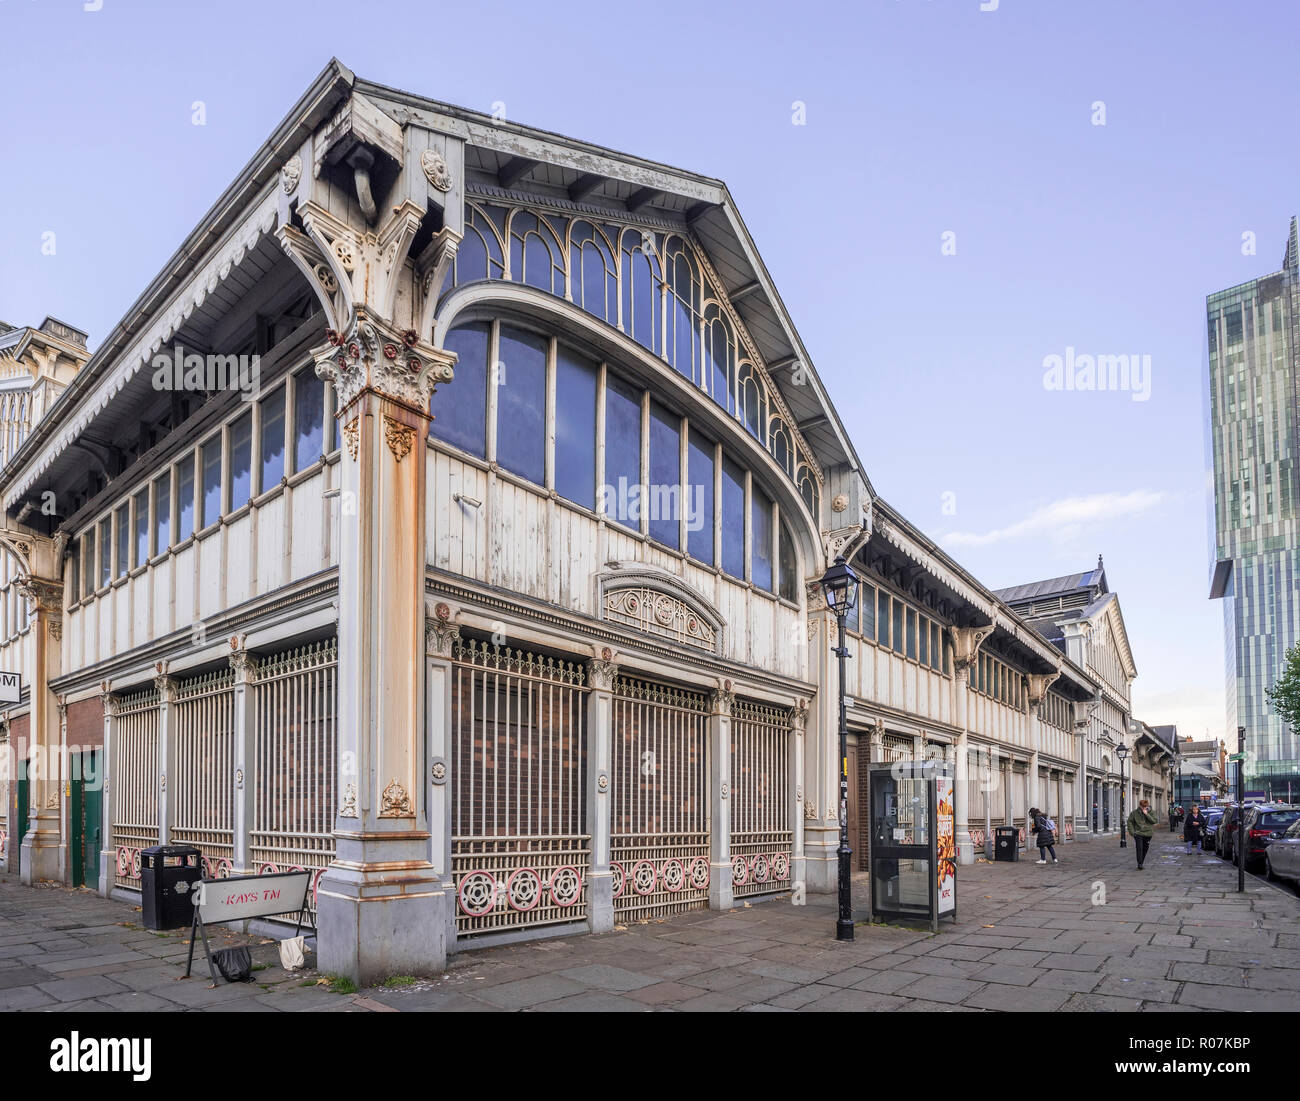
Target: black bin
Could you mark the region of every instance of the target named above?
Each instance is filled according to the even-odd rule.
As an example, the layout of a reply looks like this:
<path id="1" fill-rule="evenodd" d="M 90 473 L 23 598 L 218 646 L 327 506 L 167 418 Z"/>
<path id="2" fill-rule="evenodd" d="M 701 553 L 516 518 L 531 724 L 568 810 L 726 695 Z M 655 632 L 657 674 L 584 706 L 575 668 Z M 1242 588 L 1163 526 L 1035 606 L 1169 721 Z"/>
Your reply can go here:
<path id="1" fill-rule="evenodd" d="M 202 878 L 201 851 L 191 846 L 155 846 L 141 850 L 142 910 L 143 923 L 146 928 L 160 930 L 185 927 L 191 925 L 193 916 L 192 891 Z"/>
<path id="2" fill-rule="evenodd" d="M 995 827 L 994 859 L 998 861 L 1017 861 L 1019 857 L 1019 831 L 1017 827 Z"/>

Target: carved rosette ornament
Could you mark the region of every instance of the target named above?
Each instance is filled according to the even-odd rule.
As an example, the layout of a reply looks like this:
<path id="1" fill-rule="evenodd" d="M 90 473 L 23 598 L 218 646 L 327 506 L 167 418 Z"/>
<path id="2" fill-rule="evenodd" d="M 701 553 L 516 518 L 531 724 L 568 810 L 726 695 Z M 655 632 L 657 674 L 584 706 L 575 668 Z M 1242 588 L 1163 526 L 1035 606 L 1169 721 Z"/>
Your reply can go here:
<path id="1" fill-rule="evenodd" d="M 405 788 L 394 778 L 384 790 L 381 799 L 381 807 L 379 818 L 400 818 L 413 817 L 414 813 L 411 799 Z"/>
<path id="2" fill-rule="evenodd" d="M 357 788 L 355 783 L 350 783 L 345 786 L 343 803 L 339 811 L 339 817 L 346 818 L 358 818 L 357 803 Z"/>
<path id="3" fill-rule="evenodd" d="M 436 150 L 429 148 L 423 151 L 421 155 L 421 167 L 431 185 L 440 191 L 446 192 L 451 189 L 453 182 L 451 173 L 444 157 Z"/>
<path id="4" fill-rule="evenodd" d="M 420 341 L 415 330 L 397 331 L 371 316 L 361 307 L 346 332 L 327 330 L 327 345 L 315 351 L 316 374 L 334 384 L 339 408 L 346 409 L 365 390 L 370 389 L 387 398 L 405 405 L 425 415 L 436 385 L 452 381 L 455 355 Z"/>
<path id="5" fill-rule="evenodd" d="M 283 189 L 286 194 L 292 194 L 297 188 L 302 172 L 302 161 L 298 155 L 294 155 L 286 162 L 281 171 L 281 181 Z"/>
<path id="6" fill-rule="evenodd" d="M 445 784 L 447 777 L 447 767 L 445 762 L 441 759 L 435 759 L 431 767 L 431 776 L 434 783 L 438 785 Z"/>
<path id="7" fill-rule="evenodd" d="M 384 415 L 384 424 L 385 440 L 390 451 L 398 463 L 411 451 L 416 435 L 415 429 L 398 421 L 391 417 Z"/>

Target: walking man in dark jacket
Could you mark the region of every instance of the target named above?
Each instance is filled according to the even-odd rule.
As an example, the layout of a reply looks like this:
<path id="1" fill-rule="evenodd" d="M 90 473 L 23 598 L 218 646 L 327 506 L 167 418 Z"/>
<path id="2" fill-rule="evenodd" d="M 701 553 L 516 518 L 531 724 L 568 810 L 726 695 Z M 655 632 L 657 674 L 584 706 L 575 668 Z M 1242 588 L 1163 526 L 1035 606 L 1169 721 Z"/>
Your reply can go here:
<path id="1" fill-rule="evenodd" d="M 1132 812 L 1127 821 L 1127 828 L 1134 841 L 1138 870 L 1142 869 L 1147 855 L 1154 828 L 1158 821 L 1157 816 L 1151 811 L 1149 800 L 1144 798 Z"/>

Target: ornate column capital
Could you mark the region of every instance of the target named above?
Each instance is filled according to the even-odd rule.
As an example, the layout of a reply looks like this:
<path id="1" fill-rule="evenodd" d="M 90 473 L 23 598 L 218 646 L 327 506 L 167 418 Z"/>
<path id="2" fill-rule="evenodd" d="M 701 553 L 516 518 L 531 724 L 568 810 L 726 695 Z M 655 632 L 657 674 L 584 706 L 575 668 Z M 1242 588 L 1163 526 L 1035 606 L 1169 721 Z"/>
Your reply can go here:
<path id="1" fill-rule="evenodd" d="M 436 607 L 434 617 L 425 619 L 425 633 L 426 656 L 445 659 L 450 659 L 460 636 L 460 626 L 452 621 L 452 613 L 449 605 L 440 602 Z"/>
<path id="2" fill-rule="evenodd" d="M 592 656 L 587 665 L 587 677 L 589 687 L 596 691 L 612 691 L 615 679 L 618 675 L 619 668 L 614 659 L 614 654 L 610 647 L 603 647 L 597 656 Z"/>
<path id="3" fill-rule="evenodd" d="M 872 747 L 883 748 L 885 729 L 885 721 L 881 718 L 877 718 L 872 726 L 869 737 L 869 743 Z"/>
<path id="4" fill-rule="evenodd" d="M 1053 673 L 1047 674 L 1027 674 L 1028 688 L 1028 700 L 1031 711 L 1036 713 L 1045 697 L 1050 686 L 1060 677 L 1061 673 L 1059 669 Z"/>
<path id="5" fill-rule="evenodd" d="M 788 713 L 790 728 L 797 735 L 804 735 L 806 728 L 807 720 L 809 713 L 809 705 L 807 700 L 800 698 Z"/>
<path id="6" fill-rule="evenodd" d="M 240 637 L 233 637 L 230 641 L 232 651 L 229 656 L 229 663 L 235 674 L 235 683 L 240 684 L 247 684 L 255 681 L 258 662 L 257 657 L 245 648 L 244 639 Z"/>
<path id="7" fill-rule="evenodd" d="M 327 343 L 312 351 L 317 375 L 332 382 L 337 394 L 337 407 L 343 413 L 363 392 L 368 391 L 427 416 L 430 399 L 437 385 L 453 380 L 456 355 L 420 340 L 415 330 L 400 331 L 361 307 L 354 312 L 345 331 L 327 330 Z"/>
<path id="8" fill-rule="evenodd" d="M 63 583 L 59 580 L 44 578 L 29 574 L 23 574 L 13 583 L 21 596 L 33 602 L 39 612 L 46 614 L 61 614 L 63 605 Z"/>
<path id="9" fill-rule="evenodd" d="M 154 680 L 154 686 L 158 693 L 160 704 L 169 704 L 174 702 L 176 693 L 176 680 L 167 673 L 165 663 L 159 662 L 155 665 L 156 673 Z"/>
<path id="10" fill-rule="evenodd" d="M 110 682 L 106 680 L 101 682 L 101 691 L 100 696 L 104 717 L 108 718 L 117 717 L 119 708 L 117 697 L 112 694 L 110 690 Z"/>
<path id="11" fill-rule="evenodd" d="M 976 661 L 981 645 L 994 631 L 996 624 L 992 623 L 983 626 L 969 627 L 952 626 L 948 628 L 953 647 L 953 661 L 955 670 L 967 670 Z"/>
<path id="12" fill-rule="evenodd" d="M 730 717 L 735 698 L 732 682 L 727 678 L 710 692 L 709 699 L 710 713 L 718 716 Z"/>

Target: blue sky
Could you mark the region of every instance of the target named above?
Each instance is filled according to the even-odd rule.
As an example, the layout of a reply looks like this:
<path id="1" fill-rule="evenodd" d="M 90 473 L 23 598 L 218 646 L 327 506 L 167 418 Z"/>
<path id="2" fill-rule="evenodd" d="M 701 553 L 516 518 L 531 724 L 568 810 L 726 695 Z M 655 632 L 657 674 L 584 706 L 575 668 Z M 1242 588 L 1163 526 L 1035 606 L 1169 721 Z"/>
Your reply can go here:
<path id="1" fill-rule="evenodd" d="M 502 102 L 509 118 L 726 179 L 878 491 L 992 587 L 1091 568 L 1100 552 L 1120 598 L 1139 668 L 1134 711 L 1148 721 L 1223 736 L 1221 609 L 1209 601 L 1204 388 L 1204 295 L 1279 267 L 1290 215 L 1300 210 L 1293 48 L 1300 16 L 1287 0 L 1092 0 L 1086 3 L 974 0 L 880 0 L 835 4 L 540 4 L 158 2 L 0 0 L 6 67 L 0 319 L 23 325 L 53 314 L 102 338 L 333 54 L 364 77 L 478 109 Z M 1073 354 L 1150 356 L 1149 401 L 1129 393 L 1045 390 L 1044 359 Z M 1243 255 L 1243 233 L 1256 234 L 1257 255 Z M 41 254 L 43 233 L 55 232 L 55 255 Z M 805 104 L 806 125 L 792 124 L 794 102 Z M 194 101 L 204 102 L 205 125 L 192 124 Z"/>

